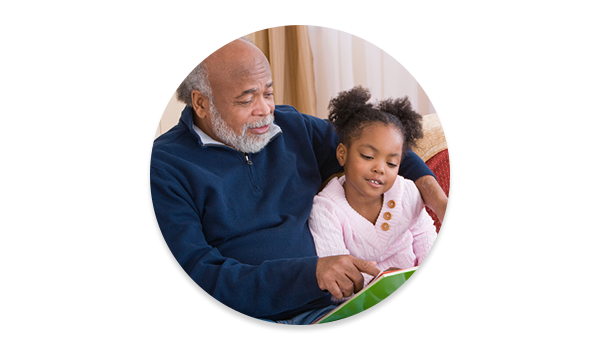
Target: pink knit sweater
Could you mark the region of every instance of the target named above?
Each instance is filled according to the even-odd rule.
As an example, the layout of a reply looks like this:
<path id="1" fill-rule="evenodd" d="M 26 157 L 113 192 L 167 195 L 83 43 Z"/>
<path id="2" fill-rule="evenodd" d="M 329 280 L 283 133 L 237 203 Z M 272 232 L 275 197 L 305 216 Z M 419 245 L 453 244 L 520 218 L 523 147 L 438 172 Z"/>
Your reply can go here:
<path id="1" fill-rule="evenodd" d="M 433 221 L 426 211 L 420 194 L 413 182 L 398 176 L 392 188 L 384 194 L 383 206 L 374 225 L 355 211 L 348 203 L 342 186 L 345 181 L 345 176 L 331 180 L 323 190 L 314 198 L 312 211 L 309 220 L 309 227 L 313 236 L 318 257 L 349 254 L 365 260 L 377 262 L 377 268 L 383 271 L 390 267 L 406 268 L 417 266 L 423 261 L 437 236 Z M 372 278 L 365 274 L 365 285 Z"/>

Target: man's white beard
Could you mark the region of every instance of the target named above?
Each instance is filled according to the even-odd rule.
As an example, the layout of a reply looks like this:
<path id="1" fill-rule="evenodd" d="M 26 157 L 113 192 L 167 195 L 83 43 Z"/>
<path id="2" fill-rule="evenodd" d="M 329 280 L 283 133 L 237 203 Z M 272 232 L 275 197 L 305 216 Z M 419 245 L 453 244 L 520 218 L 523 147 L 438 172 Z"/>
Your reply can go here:
<path id="1" fill-rule="evenodd" d="M 270 134 L 269 132 L 259 135 L 246 135 L 246 131 L 250 128 L 262 127 L 268 125 L 272 125 L 274 118 L 272 114 L 267 115 L 264 120 L 257 122 L 244 125 L 241 135 L 237 135 L 225 122 L 211 101 L 210 104 L 212 130 L 222 142 L 242 153 L 256 153 L 263 149 L 267 145 L 270 140 Z"/>

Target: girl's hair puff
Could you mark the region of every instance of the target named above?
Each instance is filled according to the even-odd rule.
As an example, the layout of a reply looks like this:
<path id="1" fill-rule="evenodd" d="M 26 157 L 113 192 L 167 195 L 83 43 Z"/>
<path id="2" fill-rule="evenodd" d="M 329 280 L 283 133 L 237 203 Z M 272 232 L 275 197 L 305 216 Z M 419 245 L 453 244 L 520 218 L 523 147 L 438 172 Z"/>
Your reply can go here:
<path id="1" fill-rule="evenodd" d="M 392 99 L 388 99 L 381 101 L 375 106 L 371 103 L 366 102 L 372 97 L 369 90 L 361 86 L 357 86 L 349 90 L 340 92 L 337 97 L 333 98 L 329 104 L 329 119 L 333 124 L 340 138 L 340 142 L 348 146 L 355 139 L 360 136 L 363 130 L 374 123 L 379 122 L 385 125 L 394 125 L 400 132 L 403 137 L 403 153 L 407 152 L 409 148 L 415 147 L 417 140 L 423 137 L 422 126 L 422 117 L 412 109 L 411 104 L 407 97 Z"/>
<path id="2" fill-rule="evenodd" d="M 390 115 L 400 121 L 402 127 L 402 131 L 404 139 L 404 145 L 411 148 L 414 147 L 419 139 L 423 138 L 422 121 L 422 116 L 412 109 L 411 103 L 406 95 L 405 97 L 393 99 L 391 98 L 380 101 L 377 106 L 379 110 Z"/>

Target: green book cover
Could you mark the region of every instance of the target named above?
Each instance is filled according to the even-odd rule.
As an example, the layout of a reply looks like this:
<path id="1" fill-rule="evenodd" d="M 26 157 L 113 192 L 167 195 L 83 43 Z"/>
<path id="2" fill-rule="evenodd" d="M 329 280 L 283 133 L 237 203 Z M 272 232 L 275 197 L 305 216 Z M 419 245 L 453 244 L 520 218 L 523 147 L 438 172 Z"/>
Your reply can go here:
<path id="1" fill-rule="evenodd" d="M 315 324 L 326 323 L 342 319 L 359 313 L 377 304 L 395 291 L 413 274 L 417 267 L 407 269 L 382 272 L 375 278 L 364 288 L 349 299 L 330 312 L 313 323 Z"/>

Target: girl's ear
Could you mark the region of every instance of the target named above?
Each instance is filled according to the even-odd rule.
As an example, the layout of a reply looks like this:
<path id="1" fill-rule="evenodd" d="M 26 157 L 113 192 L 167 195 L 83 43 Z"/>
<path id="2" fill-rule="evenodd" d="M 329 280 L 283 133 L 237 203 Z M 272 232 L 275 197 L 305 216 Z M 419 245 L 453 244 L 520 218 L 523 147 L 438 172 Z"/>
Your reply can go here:
<path id="1" fill-rule="evenodd" d="M 347 155 L 347 148 L 344 144 L 340 143 L 337 148 L 336 152 L 336 156 L 339 163 L 342 168 L 345 164 L 345 163 Z"/>

